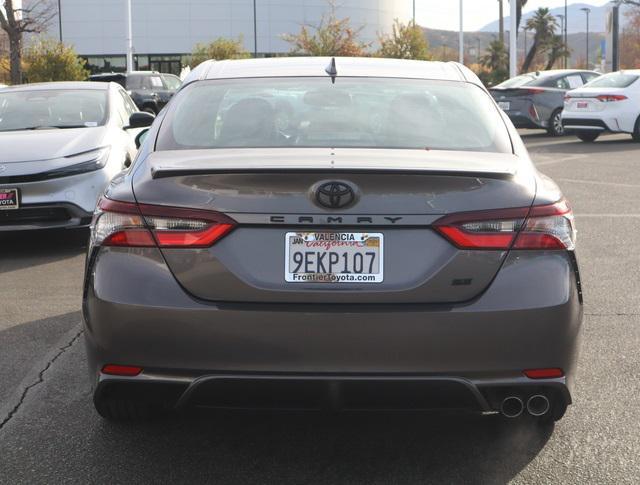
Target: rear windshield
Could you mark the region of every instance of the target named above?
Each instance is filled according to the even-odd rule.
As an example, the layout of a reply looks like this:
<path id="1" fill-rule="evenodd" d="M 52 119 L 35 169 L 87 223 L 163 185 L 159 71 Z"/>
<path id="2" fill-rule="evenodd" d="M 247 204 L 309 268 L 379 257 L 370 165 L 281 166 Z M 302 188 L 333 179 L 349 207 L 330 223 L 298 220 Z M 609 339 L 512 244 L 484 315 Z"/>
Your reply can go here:
<path id="1" fill-rule="evenodd" d="M 495 88 L 508 89 L 515 88 L 526 85 L 536 80 L 535 76 L 531 74 L 523 74 L 525 75 L 520 75 L 513 78 L 507 80 L 495 86 Z"/>
<path id="2" fill-rule="evenodd" d="M 281 147 L 322 147 L 403 148 L 500 152 L 511 153 L 511 143 L 506 127 L 490 96 L 476 85 L 459 82 L 380 78 L 356 78 L 339 77 L 333 85 L 328 78 L 269 78 L 202 81 L 188 86 L 176 96 L 162 125 L 156 145 L 157 150 L 188 149 Z"/>
<path id="3" fill-rule="evenodd" d="M 587 84 L 588 87 L 620 88 L 625 88 L 629 86 L 638 80 L 639 76 L 630 74 L 620 73 L 612 73 L 599 77 L 592 81 Z"/>
<path id="4" fill-rule="evenodd" d="M 15 131 L 29 129 L 60 128 L 79 128 L 101 126 L 107 122 L 107 90 L 80 90 L 56 89 L 54 90 L 42 90 L 8 91 L 0 93 L 0 131 Z"/>

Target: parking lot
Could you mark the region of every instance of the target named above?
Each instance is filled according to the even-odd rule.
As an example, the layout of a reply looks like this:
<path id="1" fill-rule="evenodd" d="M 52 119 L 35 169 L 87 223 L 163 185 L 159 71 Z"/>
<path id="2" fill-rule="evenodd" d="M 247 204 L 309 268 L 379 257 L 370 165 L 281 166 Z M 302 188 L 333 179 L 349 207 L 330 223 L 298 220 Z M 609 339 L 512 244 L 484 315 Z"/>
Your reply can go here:
<path id="1" fill-rule="evenodd" d="M 93 409 L 83 353 L 80 310 L 86 233 L 71 232 L 4 235 L 0 257 L 0 284 L 2 307 L 0 326 L 0 483 L 325 483 L 330 484 L 453 483 L 637 483 L 640 476 L 640 256 L 640 146 L 627 136 L 604 136 L 595 144 L 584 144 L 573 137 L 553 138 L 534 132 L 522 132 L 536 165 L 558 182 L 574 207 L 579 234 L 578 245 L 585 299 L 583 338 L 575 400 L 564 419 L 553 428 L 539 428 L 522 421 L 508 422 L 495 417 L 384 413 L 326 415 L 294 413 L 205 412 L 141 424 L 114 424 L 101 420 Z"/>

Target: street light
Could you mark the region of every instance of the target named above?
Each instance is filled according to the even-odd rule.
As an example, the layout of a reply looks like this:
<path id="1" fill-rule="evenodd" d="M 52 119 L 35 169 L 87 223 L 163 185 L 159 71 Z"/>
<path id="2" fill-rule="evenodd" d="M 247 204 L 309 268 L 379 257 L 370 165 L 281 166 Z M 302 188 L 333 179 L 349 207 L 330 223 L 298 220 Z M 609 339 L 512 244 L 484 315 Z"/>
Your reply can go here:
<path id="1" fill-rule="evenodd" d="M 132 11 L 131 0 L 127 0 L 126 5 L 127 32 L 127 49 L 126 56 L 127 72 L 133 71 L 133 45 L 132 22 Z"/>
<path id="2" fill-rule="evenodd" d="M 567 0 L 565 0 L 564 5 L 564 20 L 565 18 L 564 27 L 563 37 L 565 48 L 568 44 L 568 11 Z M 566 70 L 567 66 L 568 60 L 567 56 L 564 56 L 564 67 Z"/>
<path id="3" fill-rule="evenodd" d="M 257 54 L 258 50 L 257 49 L 257 25 L 256 4 L 256 0 L 253 0 L 253 17 L 254 37 L 254 58 L 257 58 Z"/>
<path id="4" fill-rule="evenodd" d="M 566 19 L 565 15 L 560 14 L 556 16 L 561 19 L 561 36 L 564 48 L 563 47 L 563 51 L 567 51 L 566 45 L 566 41 L 564 36 L 565 28 L 565 19 Z M 565 64 L 566 62 L 566 54 L 563 58 L 562 65 L 566 68 Z"/>
<path id="5" fill-rule="evenodd" d="M 460 12 L 460 20 L 459 43 L 459 60 L 460 64 L 464 64 L 464 42 L 463 19 L 463 0 L 460 0 L 459 4 Z"/>
<path id="6" fill-rule="evenodd" d="M 416 19 L 416 0 L 413 0 L 413 24 L 415 27 Z"/>
<path id="7" fill-rule="evenodd" d="M 586 16 L 586 67 L 588 70 L 589 64 L 589 15 L 591 11 L 591 9 L 587 7 L 584 7 L 580 9 L 585 12 Z"/>

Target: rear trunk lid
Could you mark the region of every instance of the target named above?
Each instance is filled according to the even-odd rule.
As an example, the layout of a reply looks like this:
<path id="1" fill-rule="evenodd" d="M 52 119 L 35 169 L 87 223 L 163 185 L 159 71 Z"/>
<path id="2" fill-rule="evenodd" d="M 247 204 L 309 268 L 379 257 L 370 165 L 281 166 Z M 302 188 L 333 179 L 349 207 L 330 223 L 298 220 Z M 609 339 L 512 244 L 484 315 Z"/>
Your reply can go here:
<path id="1" fill-rule="evenodd" d="M 477 251 L 459 250 L 430 227 L 433 222 L 444 215 L 458 212 L 530 206 L 535 194 L 535 178 L 530 165 L 511 154 L 415 150 L 307 149 L 250 149 L 167 151 L 153 153 L 134 174 L 134 193 L 139 203 L 213 210 L 224 213 L 238 222 L 238 227 L 210 248 L 192 249 L 161 249 L 167 263 L 180 284 L 194 296 L 205 300 L 236 302 L 340 303 L 447 303 L 465 301 L 475 297 L 487 287 L 501 266 L 507 251 Z M 378 282 L 292 282 L 286 280 L 285 263 L 288 252 L 287 233 L 305 234 L 311 232 L 330 234 L 375 234 L 382 239 L 379 255 L 384 274 Z M 327 209 L 316 200 L 316 189 L 324 183 L 335 181 L 347 184 L 355 190 L 356 201 L 345 208 Z"/>

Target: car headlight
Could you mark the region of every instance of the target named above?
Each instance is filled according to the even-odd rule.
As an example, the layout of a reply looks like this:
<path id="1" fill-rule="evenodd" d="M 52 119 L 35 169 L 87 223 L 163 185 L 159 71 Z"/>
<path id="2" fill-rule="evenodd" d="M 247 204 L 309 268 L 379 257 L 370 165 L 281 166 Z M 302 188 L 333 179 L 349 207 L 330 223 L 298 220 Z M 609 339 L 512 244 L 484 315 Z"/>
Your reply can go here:
<path id="1" fill-rule="evenodd" d="M 109 146 L 83 152 L 65 157 L 68 161 L 75 162 L 68 166 L 53 170 L 48 172 L 47 175 L 52 178 L 79 174 L 98 170 L 104 167 L 109 159 L 110 149 Z"/>

